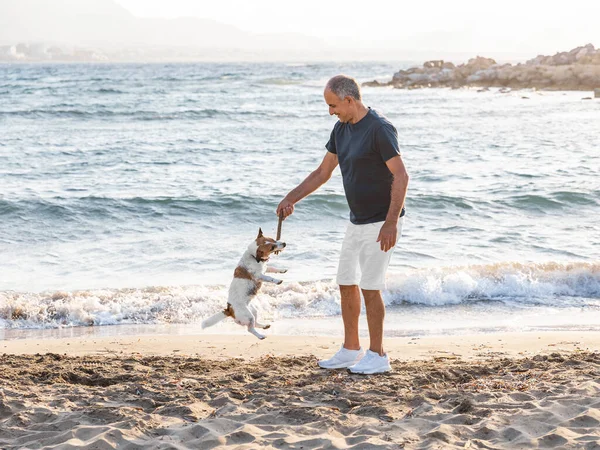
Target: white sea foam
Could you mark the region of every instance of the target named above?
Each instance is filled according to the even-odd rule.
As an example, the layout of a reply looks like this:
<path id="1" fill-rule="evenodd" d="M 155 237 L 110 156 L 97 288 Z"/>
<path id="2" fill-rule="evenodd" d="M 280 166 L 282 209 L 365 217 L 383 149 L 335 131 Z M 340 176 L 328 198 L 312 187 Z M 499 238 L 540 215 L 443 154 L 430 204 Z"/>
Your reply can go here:
<path id="1" fill-rule="evenodd" d="M 439 268 L 416 272 L 393 278 L 389 286 L 391 303 L 404 302 L 435 306 L 461 303 L 471 301 L 494 300 L 506 300 L 516 302 L 553 305 L 560 304 L 562 298 L 598 298 L 600 294 L 600 263 L 552 263 L 538 264 L 500 263 L 491 265 Z"/>
<path id="2" fill-rule="evenodd" d="M 432 307 L 487 302 L 493 307 L 494 302 L 517 306 L 580 307 L 597 309 L 600 305 L 600 263 L 581 263 L 565 264 L 557 263 L 535 264 L 505 263 L 501 264 L 417 270 L 402 274 L 389 274 L 388 289 L 383 293 L 387 306 L 398 307 L 408 304 Z M 163 286 L 140 289 L 111 289 L 62 292 L 28 293 L 10 291 L 0 292 L 0 328 L 49 328 L 98 325 L 196 323 L 226 306 L 228 286 Z M 278 286 L 265 284 L 254 302 L 265 316 L 282 318 L 335 316 L 341 313 L 338 288 L 333 280 L 292 282 Z"/>

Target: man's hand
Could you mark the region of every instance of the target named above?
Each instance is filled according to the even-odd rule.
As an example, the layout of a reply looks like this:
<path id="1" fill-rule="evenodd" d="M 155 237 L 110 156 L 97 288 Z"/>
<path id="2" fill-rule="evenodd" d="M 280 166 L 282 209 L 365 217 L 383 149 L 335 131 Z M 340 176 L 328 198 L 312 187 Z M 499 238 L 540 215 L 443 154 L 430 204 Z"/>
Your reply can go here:
<path id="1" fill-rule="evenodd" d="M 294 212 L 294 204 L 285 197 L 280 203 L 277 208 L 276 213 L 279 217 L 282 213 L 284 219 L 286 218 Z"/>
<path id="2" fill-rule="evenodd" d="M 397 223 L 385 221 L 381 228 L 379 235 L 376 242 L 380 242 L 380 246 L 382 251 L 386 252 L 392 248 L 393 248 L 396 243 L 397 237 Z"/>

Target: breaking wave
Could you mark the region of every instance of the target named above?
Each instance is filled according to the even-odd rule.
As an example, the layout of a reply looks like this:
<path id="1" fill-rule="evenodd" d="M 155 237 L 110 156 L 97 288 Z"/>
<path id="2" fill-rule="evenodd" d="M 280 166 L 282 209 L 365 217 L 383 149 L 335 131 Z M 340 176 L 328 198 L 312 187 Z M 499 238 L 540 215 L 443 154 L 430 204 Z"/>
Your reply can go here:
<path id="1" fill-rule="evenodd" d="M 492 308 L 495 302 L 517 308 L 525 306 L 579 307 L 594 310 L 600 309 L 600 263 L 564 263 L 552 262 L 541 264 L 504 263 L 500 264 L 416 270 L 405 274 L 388 274 L 388 288 L 384 293 L 384 300 L 389 307 L 401 308 L 406 304 L 432 308 L 452 305 L 488 302 Z M 204 286 L 162 286 L 139 289 L 102 289 L 65 292 L 61 291 L 37 293 L 8 291 L 0 292 L 0 328 L 26 329 L 129 324 L 173 324 L 197 323 L 225 306 L 229 287 L 220 285 Z M 335 316 L 341 314 L 338 289 L 333 280 L 285 283 L 281 286 L 265 285 L 254 301 L 266 316 L 285 318 Z"/>

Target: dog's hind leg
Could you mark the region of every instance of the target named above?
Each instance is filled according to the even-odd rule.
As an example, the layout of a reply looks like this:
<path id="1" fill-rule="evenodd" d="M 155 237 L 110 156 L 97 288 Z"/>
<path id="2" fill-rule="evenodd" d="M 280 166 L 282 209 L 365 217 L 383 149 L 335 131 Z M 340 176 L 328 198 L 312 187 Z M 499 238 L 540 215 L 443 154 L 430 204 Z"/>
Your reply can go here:
<path id="1" fill-rule="evenodd" d="M 249 308 L 253 315 L 254 315 L 255 321 L 255 326 L 259 328 L 266 329 L 270 328 L 271 325 L 269 324 L 262 324 L 258 322 L 258 312 L 257 308 L 253 305 L 249 305 Z"/>
<path id="2" fill-rule="evenodd" d="M 245 325 L 250 333 L 254 334 L 257 338 L 261 339 L 265 339 L 265 336 L 257 332 L 255 328 L 256 324 L 256 320 L 254 315 L 254 311 L 252 309 L 252 305 L 248 305 L 240 308 L 236 311 L 236 315 L 239 319 L 239 323 Z"/>
<path id="3" fill-rule="evenodd" d="M 263 335 L 256 331 L 256 330 L 254 326 L 254 322 L 251 322 L 248 326 L 248 331 L 254 335 L 258 338 L 262 340 L 266 338 L 267 337 Z"/>

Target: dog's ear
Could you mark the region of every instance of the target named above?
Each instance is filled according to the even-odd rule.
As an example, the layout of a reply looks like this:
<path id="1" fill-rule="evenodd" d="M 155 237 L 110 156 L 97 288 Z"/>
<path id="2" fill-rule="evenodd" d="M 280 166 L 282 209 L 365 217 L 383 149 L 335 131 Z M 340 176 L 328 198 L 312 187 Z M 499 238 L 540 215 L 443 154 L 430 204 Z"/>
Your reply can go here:
<path id="1" fill-rule="evenodd" d="M 257 239 L 263 237 L 263 233 L 261 228 L 259 228 L 259 232 L 257 238 Z"/>

